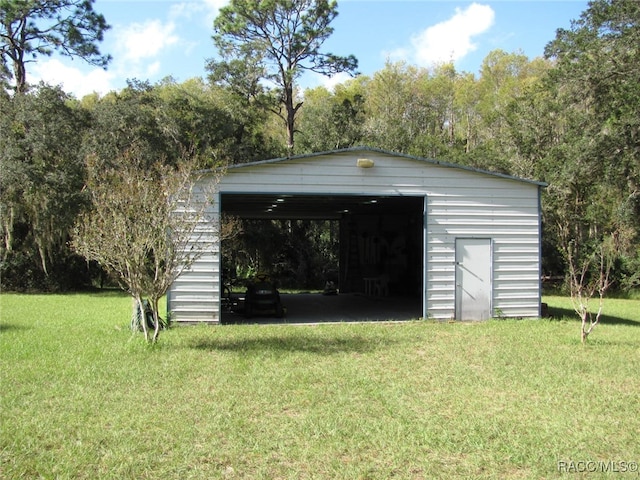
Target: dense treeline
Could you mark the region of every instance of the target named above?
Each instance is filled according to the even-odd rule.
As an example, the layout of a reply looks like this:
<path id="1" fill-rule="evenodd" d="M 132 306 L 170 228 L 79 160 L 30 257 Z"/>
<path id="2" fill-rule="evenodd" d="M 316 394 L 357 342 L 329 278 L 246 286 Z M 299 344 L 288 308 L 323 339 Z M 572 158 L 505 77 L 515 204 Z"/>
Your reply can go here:
<path id="1" fill-rule="evenodd" d="M 169 164 L 175 163 L 184 152 L 197 151 L 199 158 L 204 159 L 203 168 L 234 162 L 262 159 L 282 153 L 275 141 L 270 141 L 263 132 L 263 117 L 258 114 L 245 116 L 238 110 L 227 92 L 193 79 L 180 85 L 167 81 L 155 86 L 135 81 L 119 93 L 113 92 L 101 98 L 94 94 L 77 101 L 58 88 L 41 85 L 23 94 L 1 95 L 0 150 L 2 165 L 1 190 L 2 226 L 2 286 L 6 289 L 69 290 L 88 284 L 96 273 L 93 265 L 88 266 L 70 250 L 68 245 L 72 228 L 79 213 L 90 205 L 84 191 L 86 180 L 86 160 L 91 157 L 108 165 L 122 152 L 134 146 L 150 164 L 160 159 Z"/>
<path id="2" fill-rule="evenodd" d="M 193 79 L 180 84 L 170 79 L 154 85 L 133 81 L 123 91 L 75 99 L 58 88 L 42 85 L 14 95 L 0 93 L 0 131 L 2 243 L 0 250 L 3 289 L 72 289 L 97 281 L 99 269 L 80 260 L 69 248 L 68 239 L 76 217 L 88 204 L 83 191 L 87 156 L 107 162 L 135 143 L 152 160 L 176 161 L 184 151 L 197 151 L 205 167 L 365 145 L 548 182 L 543 195 L 544 238 L 543 267 L 546 275 L 565 275 L 567 252 L 585 257 L 599 245 L 609 245 L 614 264 L 613 275 L 617 289 L 629 290 L 640 284 L 640 2 L 598 0 L 568 30 L 559 32 L 547 47 L 546 58 L 530 59 L 517 52 L 492 51 L 485 59 L 478 74 L 458 71 L 449 63 L 425 69 L 401 63 L 390 63 L 370 76 L 357 76 L 330 91 L 322 87 L 298 92 L 298 100 L 303 103 L 296 120 L 295 146 L 272 109 L 278 91 L 250 95 L 231 82 L 221 82 L 217 65 L 210 66 L 207 80 Z M 294 225 L 276 222 L 268 228 L 270 238 L 298 232 L 287 241 L 274 240 L 275 244 L 296 243 L 297 252 L 326 250 L 327 239 L 302 222 Z M 319 269 L 323 260 L 311 255 L 280 254 L 284 270 L 309 279 L 307 260 Z"/>

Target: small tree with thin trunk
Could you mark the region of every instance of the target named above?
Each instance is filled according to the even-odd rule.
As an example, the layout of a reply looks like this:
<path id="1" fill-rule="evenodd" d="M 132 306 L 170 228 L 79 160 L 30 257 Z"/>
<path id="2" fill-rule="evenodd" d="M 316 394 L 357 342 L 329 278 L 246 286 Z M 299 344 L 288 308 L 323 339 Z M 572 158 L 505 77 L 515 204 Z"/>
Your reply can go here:
<path id="1" fill-rule="evenodd" d="M 576 158 L 575 163 L 567 161 L 557 169 L 555 182 L 550 183 L 546 200 L 547 208 L 545 212 L 548 228 L 557 237 L 557 247 L 564 260 L 565 274 L 565 284 L 569 292 L 574 310 L 580 319 L 580 337 L 583 345 L 602 318 L 605 296 L 612 284 L 611 275 L 614 260 L 626 238 L 613 201 L 607 205 L 603 200 L 610 194 L 607 190 L 593 183 L 594 176 L 587 171 L 591 164 L 586 165 L 579 152 L 575 152 Z M 596 312 L 592 312 L 591 301 L 598 297 L 598 307 Z"/>
<path id="2" fill-rule="evenodd" d="M 612 267 L 612 256 L 607 242 L 603 242 L 591 252 L 581 257 L 573 241 L 567 245 L 566 256 L 568 268 L 568 278 L 572 303 L 574 309 L 581 321 L 581 343 L 586 343 L 588 336 L 600 321 L 603 311 L 605 294 L 611 285 L 610 274 Z M 590 301 L 597 296 L 598 300 L 598 307 L 595 313 L 590 310 Z"/>
<path id="3" fill-rule="evenodd" d="M 86 189 L 92 201 L 92 209 L 80 216 L 75 228 L 73 243 L 75 250 L 89 260 L 95 260 L 113 275 L 124 289 L 131 294 L 140 312 L 144 312 L 144 298 L 148 297 L 154 318 L 154 330 L 151 335 L 144 320 L 141 324 L 146 340 L 155 343 L 158 339 L 160 324 L 158 304 L 176 278 L 210 247 L 212 219 L 210 193 L 197 180 L 193 157 L 186 155 L 175 167 L 158 161 L 149 166 L 139 148 L 133 147 L 126 151 L 109 166 L 90 157 L 87 162 L 88 178 Z M 234 233 L 236 222 L 226 222 L 219 232 L 213 232 L 221 239 Z M 216 178 L 207 185 L 216 185 Z"/>

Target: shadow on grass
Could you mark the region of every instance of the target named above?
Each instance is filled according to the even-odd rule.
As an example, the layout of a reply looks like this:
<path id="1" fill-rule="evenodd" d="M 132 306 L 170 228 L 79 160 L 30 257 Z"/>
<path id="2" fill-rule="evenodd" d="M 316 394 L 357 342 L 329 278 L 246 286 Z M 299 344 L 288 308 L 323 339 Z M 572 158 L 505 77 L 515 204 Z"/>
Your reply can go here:
<path id="1" fill-rule="evenodd" d="M 23 325 L 17 325 L 9 323 L 0 323 L 0 333 L 5 332 L 7 332 L 13 330 L 26 330 L 31 328 L 32 327 L 27 327 Z"/>
<path id="2" fill-rule="evenodd" d="M 577 323 L 580 319 L 574 310 L 556 307 L 549 307 L 549 313 L 552 320 L 575 320 Z M 600 321 L 601 324 L 618 325 L 623 325 L 640 327 L 640 321 L 636 321 L 625 318 L 607 315 L 604 313 Z"/>
<path id="3" fill-rule="evenodd" d="M 287 336 L 283 335 L 273 337 L 234 339 L 200 339 L 194 340 L 192 347 L 196 349 L 218 351 L 223 351 L 249 353 L 262 353 L 266 352 L 281 353 L 307 353 L 325 356 L 346 353 L 366 353 L 390 346 L 395 341 L 369 338 L 358 336 L 350 336 L 323 338 L 305 335 Z"/>

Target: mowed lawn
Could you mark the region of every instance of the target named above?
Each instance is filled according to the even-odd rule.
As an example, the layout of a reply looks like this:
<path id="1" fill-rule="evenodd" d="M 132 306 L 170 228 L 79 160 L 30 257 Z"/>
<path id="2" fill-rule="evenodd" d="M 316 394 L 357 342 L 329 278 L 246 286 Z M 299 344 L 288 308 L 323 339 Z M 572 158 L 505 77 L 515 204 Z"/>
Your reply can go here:
<path id="1" fill-rule="evenodd" d="M 137 479 L 284 479 L 613 478 L 639 478 L 633 468 L 640 460 L 640 300 L 609 300 L 606 305 L 607 321 L 596 328 L 587 346 L 579 344 L 579 326 L 563 297 L 545 297 L 556 317 L 552 320 L 495 320 L 479 323 L 416 322 L 304 326 L 250 325 L 175 327 L 161 334 L 159 344 L 150 348 L 128 330 L 131 304 L 127 296 L 113 294 L 43 295 L 0 295 L 0 353 L 1 369 L 0 478 Z"/>

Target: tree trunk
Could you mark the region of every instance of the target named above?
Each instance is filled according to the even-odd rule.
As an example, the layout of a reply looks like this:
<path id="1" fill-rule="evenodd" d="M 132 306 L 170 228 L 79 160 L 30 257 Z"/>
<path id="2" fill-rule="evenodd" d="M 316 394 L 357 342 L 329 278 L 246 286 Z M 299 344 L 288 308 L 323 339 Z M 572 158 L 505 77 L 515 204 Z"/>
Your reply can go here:
<path id="1" fill-rule="evenodd" d="M 294 92 L 292 83 L 287 83 L 284 87 L 284 101 L 286 112 L 286 118 L 285 118 L 287 137 L 287 144 L 288 154 L 292 156 L 294 149 L 295 119 L 297 112 L 301 105 L 301 103 L 295 106 L 294 105 Z"/>
<path id="2" fill-rule="evenodd" d="M 295 121 L 295 113 L 292 106 L 287 103 L 287 117 L 286 121 L 287 143 L 287 149 L 289 156 L 293 154 L 294 148 L 294 143 Z"/>
<path id="3" fill-rule="evenodd" d="M 26 69 L 23 61 L 18 61 L 14 63 L 14 77 L 16 84 L 16 93 L 20 94 L 25 93 L 27 89 L 26 80 Z"/>
<path id="4" fill-rule="evenodd" d="M 13 242 L 13 230 L 15 222 L 15 210 L 13 206 L 9 208 L 9 215 L 3 215 L 4 229 L 5 239 L 4 237 L 5 248 L 3 260 L 6 260 L 8 253 L 12 252 Z"/>
<path id="5" fill-rule="evenodd" d="M 134 298 L 140 313 L 141 311 L 141 323 L 146 343 L 147 342 L 149 341 L 149 335 L 146 322 L 146 318 L 144 304 L 142 297 L 138 296 L 135 296 Z"/>
<path id="6" fill-rule="evenodd" d="M 152 298 L 151 303 L 152 308 L 153 312 L 154 324 L 154 332 L 152 340 L 152 343 L 156 343 L 159 336 L 160 331 L 160 327 L 159 306 L 158 308 L 159 300 L 156 298 Z"/>
<path id="7" fill-rule="evenodd" d="M 24 48 L 20 48 L 15 45 L 10 51 L 9 56 L 13 63 L 13 67 L 14 79 L 16 83 L 16 93 L 20 94 L 25 93 L 27 89 L 26 80 L 26 70 L 24 56 Z M 27 23 L 25 18 L 21 23 L 20 32 L 18 41 L 23 47 L 26 43 L 25 34 Z"/>
<path id="8" fill-rule="evenodd" d="M 586 310 L 582 313 L 581 322 L 581 343 L 584 344 L 586 343 L 589 332 L 587 329 L 587 323 L 588 313 Z"/>

